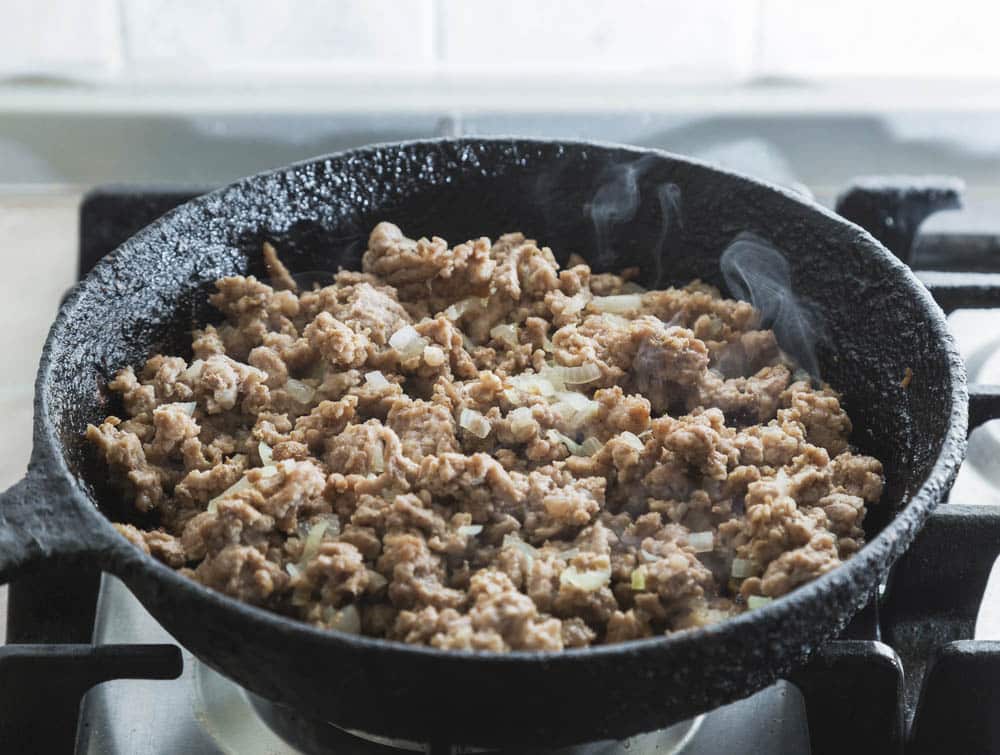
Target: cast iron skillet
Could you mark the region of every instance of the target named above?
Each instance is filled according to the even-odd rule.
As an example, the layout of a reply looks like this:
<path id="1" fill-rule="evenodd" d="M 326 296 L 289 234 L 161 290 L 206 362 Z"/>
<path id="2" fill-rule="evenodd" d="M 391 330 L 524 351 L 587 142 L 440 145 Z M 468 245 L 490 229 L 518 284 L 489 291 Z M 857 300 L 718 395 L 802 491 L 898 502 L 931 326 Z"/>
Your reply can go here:
<path id="1" fill-rule="evenodd" d="M 266 698 L 343 726 L 410 740 L 496 745 L 553 744 L 621 737 L 670 723 L 749 694 L 789 672 L 858 610 L 947 491 L 965 451 L 967 400 L 964 370 L 937 306 L 912 274 L 866 232 L 812 203 L 769 185 L 662 152 L 584 143 L 494 139 L 461 139 L 382 145 L 330 156 L 250 178 L 185 204 L 131 238 L 95 268 L 63 304 L 43 351 L 36 386 L 34 449 L 27 477 L 0 498 L 0 578 L 7 579 L 45 562 L 91 562 L 120 577 L 176 639 L 212 667 Z M 437 234 L 454 241 L 519 229 L 563 254 L 580 253 L 602 270 L 640 265 L 646 286 L 703 278 L 721 285 L 718 256 L 738 231 L 751 230 L 783 249 L 791 264 L 794 290 L 820 312 L 826 325 L 817 353 L 824 377 L 843 392 L 855 427 L 853 442 L 886 463 L 885 501 L 868 517 L 870 543 L 848 563 L 779 601 L 713 627 L 643 641 L 556 653 L 457 654 L 320 630 L 229 599 L 176 574 L 119 538 L 107 519 L 127 517 L 124 503 L 104 486 L 104 470 L 81 439 L 85 425 L 118 408 L 104 387 L 112 373 L 159 350 L 184 354 L 192 325 L 211 316 L 204 302 L 215 278 L 258 270 L 261 239 L 277 240 L 293 271 L 357 266 L 370 228 L 388 218 L 412 235 Z M 638 191 L 633 219 L 596 231 L 588 208 L 599 187 L 621 183 L 621 164 L 631 164 Z M 661 202 L 665 183 L 679 186 L 680 200 Z M 907 389 L 900 384 L 907 366 L 914 372 Z"/>

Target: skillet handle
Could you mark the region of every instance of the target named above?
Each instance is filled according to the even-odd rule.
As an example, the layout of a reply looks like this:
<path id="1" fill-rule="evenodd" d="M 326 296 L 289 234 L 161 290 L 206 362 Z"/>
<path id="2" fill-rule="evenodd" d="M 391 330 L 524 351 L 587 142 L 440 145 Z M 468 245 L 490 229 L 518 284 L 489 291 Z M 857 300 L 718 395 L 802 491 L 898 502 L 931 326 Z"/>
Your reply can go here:
<path id="1" fill-rule="evenodd" d="M 7 583 L 16 577 L 36 570 L 43 565 L 72 565 L 92 561 L 108 550 L 110 542 L 107 536 L 83 510 L 74 505 L 70 483 L 59 476 L 46 476 L 30 468 L 27 476 L 0 495 L 0 584 Z"/>

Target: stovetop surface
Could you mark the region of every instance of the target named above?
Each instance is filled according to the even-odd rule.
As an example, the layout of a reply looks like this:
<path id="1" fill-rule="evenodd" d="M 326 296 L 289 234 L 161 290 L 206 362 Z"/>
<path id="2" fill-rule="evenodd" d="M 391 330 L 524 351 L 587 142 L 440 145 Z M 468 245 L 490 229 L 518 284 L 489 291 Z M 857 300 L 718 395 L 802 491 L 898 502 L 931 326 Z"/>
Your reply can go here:
<path id="1" fill-rule="evenodd" d="M 993 461 L 1000 446 L 1000 432 L 988 424 L 973 433 L 969 460 L 963 468 L 949 505 L 937 512 L 913 548 L 898 564 L 890 590 L 855 621 L 841 640 L 829 644 L 793 684 L 784 682 L 753 697 L 707 714 L 684 739 L 686 753 L 811 752 L 842 752 L 851 741 L 856 752 L 902 751 L 904 724 L 922 709 L 908 751 L 931 752 L 955 730 L 968 739 L 964 752 L 995 752 L 982 743 L 1000 742 L 1000 723 L 987 713 L 1000 704 L 1000 644 L 973 641 L 977 611 L 1000 541 L 1000 472 Z M 182 651 L 184 672 L 176 681 L 118 680 L 95 687 L 84 699 L 76 736 L 78 753 L 279 753 L 305 752 L 287 743 L 264 723 L 248 694 Z M 184 198 L 186 192 L 109 192 L 91 195 L 81 213 L 81 272 L 125 237 Z M 93 639 L 99 645 L 174 642 L 116 579 L 104 576 Z M 971 381 L 1000 383 L 1000 312 L 974 310 L 954 312 L 950 320 L 969 367 Z M 42 574 L 29 590 L 17 589 L 25 630 L 19 639 L 80 643 L 90 637 L 86 605 L 75 610 L 76 623 L 54 615 L 42 596 L 56 583 Z M 987 269 L 997 269 L 997 242 L 982 234 L 960 237 L 933 232 L 918 240 L 916 261 L 947 259 L 954 244 L 979 250 L 969 258 Z M 669 735 L 630 743 L 631 752 L 670 752 Z M 348 737 L 333 752 L 387 752 L 385 748 Z M 584 752 L 620 751 L 620 743 L 601 743 Z M 80 583 L 96 584 L 97 574 L 74 575 Z M 65 575 L 60 576 L 63 591 L 68 589 Z M 835 705 L 842 713 L 829 715 Z"/>

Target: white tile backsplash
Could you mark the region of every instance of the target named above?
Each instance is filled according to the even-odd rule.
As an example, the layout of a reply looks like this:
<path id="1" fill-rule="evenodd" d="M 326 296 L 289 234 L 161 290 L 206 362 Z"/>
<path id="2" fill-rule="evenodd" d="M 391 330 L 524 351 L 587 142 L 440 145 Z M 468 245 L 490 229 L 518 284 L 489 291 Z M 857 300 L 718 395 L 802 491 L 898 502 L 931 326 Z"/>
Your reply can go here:
<path id="1" fill-rule="evenodd" d="M 255 70 L 293 65 L 365 61 L 396 63 L 401 66 L 428 64 L 432 59 L 433 0 L 286 0 L 282 2 L 255 2 L 251 0 L 121 0 L 126 59 L 133 65 L 239 68 Z"/>
<path id="2" fill-rule="evenodd" d="M 1000 47 L 997 43 L 997 25 L 1000 20 L 1000 4 L 975 0 L 954 0 L 944 3 L 921 0 L 840 0 L 836 3 L 817 3 L 794 0 L 761 0 L 757 70 L 758 74 L 800 77 L 825 76 L 1000 76 Z"/>
<path id="3" fill-rule="evenodd" d="M 483 0 L 440 0 L 439 45 L 444 64 L 455 67 L 468 66 L 478 69 L 529 69 L 544 76 L 548 66 L 557 69 L 616 69 L 695 74 L 741 76 L 750 73 L 755 39 L 756 3 L 738 0 L 693 3 L 686 0 L 586 0 L 559 0 L 539 3 L 534 0 L 509 0 L 500 3 Z"/>
<path id="4" fill-rule="evenodd" d="M 621 88 L 641 85 L 654 94 L 675 94 L 678 81 L 694 91 L 713 91 L 701 82 L 737 84 L 756 78 L 919 77 L 1000 77 L 1000 46 L 995 43 L 1000 4 L 969 0 L 841 0 L 835 4 L 795 0 L 503 0 L 89 0 L 0 0 L 0 80 L 49 76 L 108 82 L 142 93 L 147 85 L 168 91 L 173 84 L 206 88 L 241 83 L 232 90 L 260 89 L 279 94 L 289 82 L 322 83 L 354 89 L 354 100 L 394 84 L 407 91 L 414 79 L 431 92 L 445 92 L 499 82 L 522 93 L 563 81 L 590 91 L 618 92 Z"/>
<path id="5" fill-rule="evenodd" d="M 72 77 L 103 77 L 113 72 L 118 63 L 120 34 L 116 0 L 0 0 L 0 77 L 11 77 L 50 75 Z"/>

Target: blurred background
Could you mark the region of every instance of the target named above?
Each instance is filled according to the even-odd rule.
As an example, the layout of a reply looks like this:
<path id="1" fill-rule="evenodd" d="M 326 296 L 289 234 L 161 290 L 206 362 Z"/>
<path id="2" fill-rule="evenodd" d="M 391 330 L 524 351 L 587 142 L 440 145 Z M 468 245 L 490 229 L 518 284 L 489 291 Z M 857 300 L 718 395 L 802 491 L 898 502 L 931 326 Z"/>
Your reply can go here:
<path id="1" fill-rule="evenodd" d="M 968 186 L 965 211 L 936 216 L 924 231 L 994 235 L 1000 198 L 1000 48 L 996 41 L 1000 4 L 842 0 L 836 4 L 773 0 L 502 2 L 446 0 L 91 0 L 0 0 L 0 229 L 6 264 L 0 308 L 0 409 L 8 427 L 0 442 L 0 488 L 21 477 L 30 451 L 32 381 L 41 345 L 62 295 L 77 278 L 79 202 L 89 189 L 112 184 L 209 188 L 246 174 L 324 153 L 374 142 L 433 136 L 498 134 L 597 139 L 658 147 L 689 154 L 796 188 L 829 205 L 855 175 L 949 173 Z"/>

